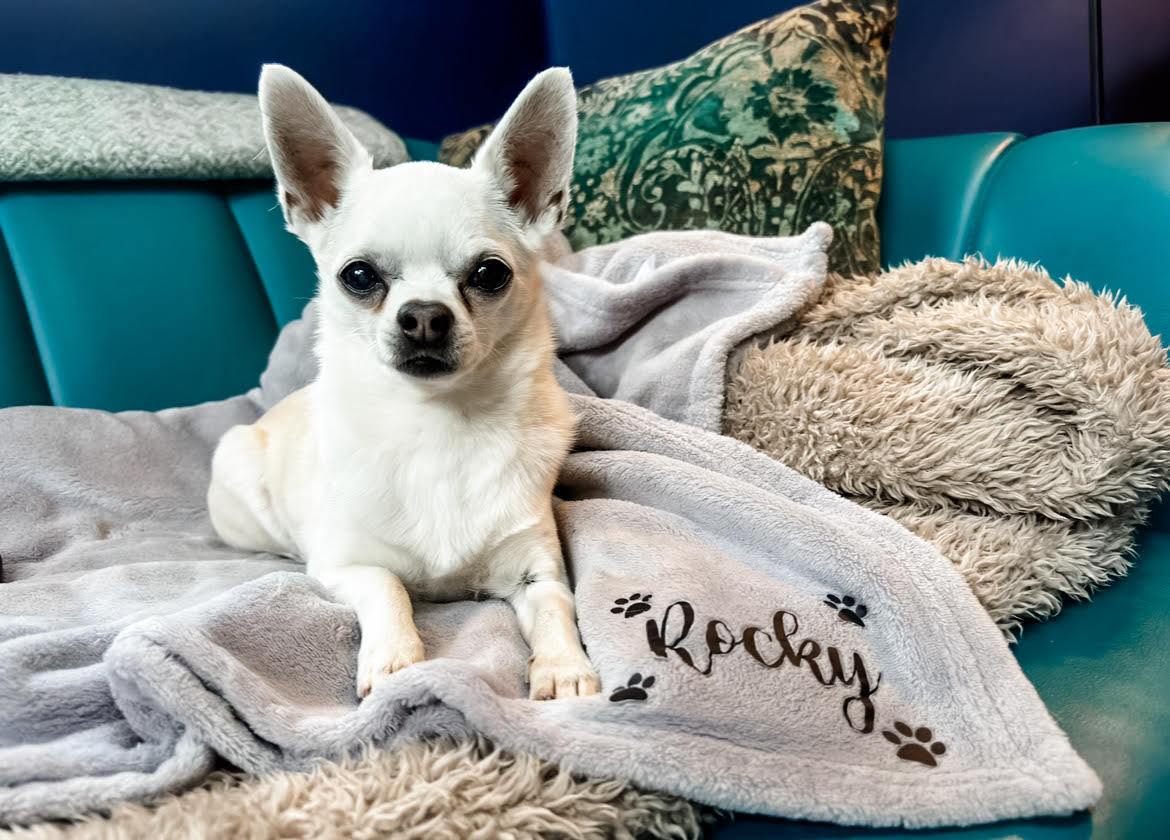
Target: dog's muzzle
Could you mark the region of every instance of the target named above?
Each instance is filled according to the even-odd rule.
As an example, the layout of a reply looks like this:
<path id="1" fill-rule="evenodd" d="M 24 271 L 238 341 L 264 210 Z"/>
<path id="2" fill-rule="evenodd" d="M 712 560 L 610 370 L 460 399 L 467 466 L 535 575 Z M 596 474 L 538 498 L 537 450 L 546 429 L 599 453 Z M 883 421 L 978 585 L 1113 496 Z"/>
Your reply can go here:
<path id="1" fill-rule="evenodd" d="M 399 329 L 395 368 L 401 372 L 421 378 L 433 378 L 452 373 L 456 367 L 451 338 L 456 319 L 451 310 L 443 303 L 412 301 L 403 305 L 399 310 L 396 318 Z"/>

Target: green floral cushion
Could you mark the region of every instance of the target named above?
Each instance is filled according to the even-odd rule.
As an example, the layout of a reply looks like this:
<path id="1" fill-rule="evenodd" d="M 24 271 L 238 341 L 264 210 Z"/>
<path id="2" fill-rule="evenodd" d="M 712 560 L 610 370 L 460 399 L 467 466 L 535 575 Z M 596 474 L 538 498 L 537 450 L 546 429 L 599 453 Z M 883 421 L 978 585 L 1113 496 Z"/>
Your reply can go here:
<path id="1" fill-rule="evenodd" d="M 564 231 L 575 248 L 610 242 L 637 233 L 665 229 L 715 229 L 753 235 L 786 235 L 800 232 L 812 221 L 825 220 L 835 228 L 830 268 L 844 274 L 872 272 L 880 267 L 876 212 L 881 182 L 887 57 L 896 14 L 896 0 L 819 0 L 740 30 L 669 66 L 598 81 L 579 90 L 580 123 L 571 212 Z M 456 166 L 465 166 L 492 126 L 485 126 L 444 139 L 438 159 Z"/>

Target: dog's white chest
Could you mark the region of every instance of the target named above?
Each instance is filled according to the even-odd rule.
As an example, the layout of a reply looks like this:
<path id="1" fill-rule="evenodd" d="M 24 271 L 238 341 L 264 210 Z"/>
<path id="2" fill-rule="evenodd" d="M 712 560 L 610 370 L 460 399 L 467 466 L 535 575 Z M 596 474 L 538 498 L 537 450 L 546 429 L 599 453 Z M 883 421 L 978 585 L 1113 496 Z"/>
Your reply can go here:
<path id="1" fill-rule="evenodd" d="M 532 524 L 540 509 L 535 503 L 542 489 L 522 463 L 520 441 L 505 428 L 478 429 L 432 417 L 423 424 L 409 423 L 383 430 L 385 437 L 376 442 L 357 438 L 350 445 L 334 440 L 325 446 L 327 489 L 313 539 L 317 545 L 337 539 L 347 561 L 387 567 L 418 593 L 440 597 L 457 597 L 488 586 L 492 578 L 490 554 L 507 536 Z"/>

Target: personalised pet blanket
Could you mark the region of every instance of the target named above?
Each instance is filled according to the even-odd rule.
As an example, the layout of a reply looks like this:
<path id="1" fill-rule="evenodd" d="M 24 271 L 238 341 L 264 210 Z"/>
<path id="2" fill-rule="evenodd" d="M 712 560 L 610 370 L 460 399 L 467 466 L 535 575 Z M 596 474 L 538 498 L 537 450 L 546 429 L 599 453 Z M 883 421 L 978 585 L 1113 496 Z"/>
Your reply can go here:
<path id="1" fill-rule="evenodd" d="M 353 691 L 359 634 L 354 615 L 287 559 L 232 550 L 216 540 L 203 507 L 211 452 L 221 432 L 258 414 L 313 376 L 312 309 L 283 331 L 258 389 L 227 401 L 153 413 L 24 408 L 0 411 L 0 821 L 20 823 L 70 815 L 198 783 L 219 756 L 253 773 L 308 767 L 317 757 L 337 757 L 369 743 L 391 747 L 398 739 L 477 730 L 510 749 L 530 751 L 588 774 L 624 778 L 724 808 L 853 824 L 931 826 L 1070 812 L 1093 804 L 1100 784 L 1051 719 L 997 630 L 949 562 L 893 521 L 847 501 L 747 446 L 716 434 L 727 357 L 741 338 L 779 325 L 819 291 L 829 228 L 816 224 L 799 238 L 752 240 L 718 234 L 653 234 L 584 252 L 547 269 L 547 280 L 565 354 L 558 368 L 579 419 L 578 445 L 561 474 L 556 513 L 577 596 L 581 634 L 604 685 L 598 696 L 541 702 L 526 699 L 526 647 L 509 606 L 497 601 L 418 604 L 416 616 L 429 659 L 387 679 L 360 705 Z"/>

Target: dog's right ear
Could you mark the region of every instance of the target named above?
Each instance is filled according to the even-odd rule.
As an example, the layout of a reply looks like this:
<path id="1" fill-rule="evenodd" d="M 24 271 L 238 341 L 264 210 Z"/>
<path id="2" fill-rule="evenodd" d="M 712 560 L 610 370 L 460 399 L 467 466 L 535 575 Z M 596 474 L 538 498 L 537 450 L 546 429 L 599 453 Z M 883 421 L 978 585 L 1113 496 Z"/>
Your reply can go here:
<path id="1" fill-rule="evenodd" d="M 278 184 L 278 197 L 283 210 L 288 229 L 304 239 L 308 228 L 321 221 L 338 206 L 347 179 L 359 169 L 372 169 L 372 160 L 368 152 L 342 122 L 328 102 L 301 76 L 289 68 L 278 64 L 265 64 L 259 80 L 259 100 L 266 142 Z"/>
<path id="2" fill-rule="evenodd" d="M 569 205 L 569 195 L 578 125 L 577 99 L 571 75 L 567 68 L 550 68 L 536 75 L 519 95 L 476 153 L 472 166 L 489 174 L 502 189 L 511 208 L 516 211 L 525 225 L 534 226 L 542 234 L 560 228 Z"/>

